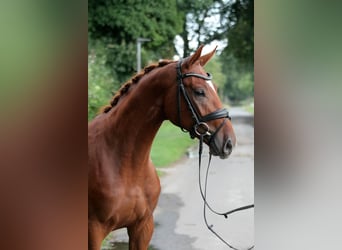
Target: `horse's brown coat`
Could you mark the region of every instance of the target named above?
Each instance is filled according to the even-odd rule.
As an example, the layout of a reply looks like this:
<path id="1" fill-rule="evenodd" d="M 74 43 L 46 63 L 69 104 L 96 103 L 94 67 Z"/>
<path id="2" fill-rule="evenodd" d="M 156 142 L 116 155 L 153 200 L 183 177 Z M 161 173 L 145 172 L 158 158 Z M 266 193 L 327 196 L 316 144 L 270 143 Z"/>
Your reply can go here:
<path id="1" fill-rule="evenodd" d="M 156 207 L 160 191 L 160 182 L 150 158 L 150 152 L 153 140 L 160 126 L 164 120 L 170 120 L 177 125 L 177 97 L 176 62 L 166 61 L 148 67 L 123 86 L 112 100 L 110 105 L 105 107 L 102 113 L 88 124 L 88 166 L 89 172 L 88 179 L 88 250 L 99 250 L 103 239 L 113 230 L 120 228 L 127 228 L 129 239 L 129 250 L 146 250 L 152 236 L 154 226 L 153 221 L 153 211 Z M 200 113 L 204 115 L 220 108 L 222 105 L 215 91 L 202 79 L 189 79 L 183 81 L 190 94 L 193 102 Z M 185 60 L 182 68 L 183 72 L 195 72 L 201 74 L 206 74 L 202 68 L 213 55 L 215 51 L 201 57 L 202 45 L 193 55 Z M 231 124 L 228 120 L 217 136 L 216 142 L 221 148 L 229 137 L 235 145 L 235 135 Z M 182 127 L 189 128 L 194 124 L 191 115 L 182 100 Z M 206 92 L 206 98 L 199 99 L 192 94 L 195 88 L 203 88 Z M 222 121 L 211 121 L 207 123 L 214 129 L 220 125 Z"/>

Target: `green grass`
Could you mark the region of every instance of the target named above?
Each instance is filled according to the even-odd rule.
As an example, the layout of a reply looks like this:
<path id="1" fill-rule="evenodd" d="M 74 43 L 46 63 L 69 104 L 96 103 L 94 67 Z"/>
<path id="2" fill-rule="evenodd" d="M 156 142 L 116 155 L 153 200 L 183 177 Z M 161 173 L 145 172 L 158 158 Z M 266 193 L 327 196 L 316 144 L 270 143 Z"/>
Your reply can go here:
<path id="1" fill-rule="evenodd" d="M 240 105 L 248 112 L 252 114 L 254 114 L 254 98 L 249 98 L 243 101 L 241 101 Z"/>
<path id="2" fill-rule="evenodd" d="M 192 140 L 188 134 L 182 132 L 179 127 L 177 127 L 170 122 L 169 121 L 165 121 L 159 130 L 153 143 L 151 154 L 152 160 L 156 167 L 163 167 L 171 164 L 178 160 L 185 155 L 187 149 L 195 143 L 195 140 Z"/>
<path id="3" fill-rule="evenodd" d="M 244 106 L 244 109 L 248 112 L 252 114 L 254 114 L 254 104 L 253 106 L 251 105 L 247 105 L 249 106 Z"/>

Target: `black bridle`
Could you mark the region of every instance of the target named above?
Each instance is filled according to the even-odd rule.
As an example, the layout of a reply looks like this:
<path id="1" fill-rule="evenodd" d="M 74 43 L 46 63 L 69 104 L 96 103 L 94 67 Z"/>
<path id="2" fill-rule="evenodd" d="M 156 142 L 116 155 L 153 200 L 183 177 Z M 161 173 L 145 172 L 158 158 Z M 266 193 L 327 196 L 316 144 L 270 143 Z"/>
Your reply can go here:
<path id="1" fill-rule="evenodd" d="M 216 147 L 214 143 L 214 139 L 219 130 L 223 127 L 227 119 L 231 120 L 231 118 L 228 111 L 224 108 L 219 109 L 215 111 L 204 116 L 201 116 L 193 104 L 187 92 L 183 83 L 183 79 L 189 77 L 195 77 L 200 78 L 206 80 L 211 80 L 212 78 L 211 74 L 207 73 L 207 76 L 195 73 L 188 73 L 182 74 L 181 65 L 182 67 L 182 60 L 179 60 L 176 67 L 177 71 L 177 82 L 178 86 L 177 95 L 178 122 L 180 127 L 183 132 L 189 132 L 191 137 L 192 138 L 199 137 L 199 184 L 201 196 L 204 202 L 204 211 L 203 209 L 204 220 L 208 229 L 224 243 L 229 247 L 235 250 L 238 250 L 222 238 L 217 232 L 213 230 L 213 225 L 209 225 L 206 216 L 206 208 L 207 208 L 214 213 L 228 218 L 228 215 L 234 213 L 238 211 L 249 209 L 254 207 L 254 204 L 241 207 L 234 209 L 224 213 L 217 212 L 208 204 L 207 199 L 207 186 L 209 169 L 211 161 L 212 153 L 210 150 L 209 155 L 209 159 L 205 179 L 204 190 L 202 189 L 201 180 L 201 159 L 204 139 L 206 138 L 211 149 Z M 188 131 L 182 126 L 181 117 L 181 93 L 182 93 L 189 110 L 191 112 L 194 123 L 193 127 Z M 210 130 L 209 126 L 206 122 L 222 118 L 224 119 L 218 128 L 213 132 Z M 252 246 L 247 249 L 249 250 L 255 248 Z"/>
<path id="2" fill-rule="evenodd" d="M 177 75 L 178 91 L 177 95 L 178 113 L 178 121 L 179 125 L 184 132 L 189 132 L 182 126 L 181 115 L 181 102 L 180 97 L 182 93 L 189 110 L 191 112 L 194 123 L 193 127 L 189 131 L 191 137 L 193 138 L 197 136 L 207 137 L 210 145 L 213 141 L 213 139 L 218 132 L 223 126 L 226 120 L 231 118 L 228 111 L 224 108 L 219 109 L 211 113 L 204 116 L 201 116 L 193 104 L 187 92 L 183 83 L 183 78 L 193 77 L 200 78 L 206 80 L 211 80 L 212 78 L 211 74 L 207 73 L 207 76 L 195 73 L 188 73 L 182 74 L 181 66 L 182 64 L 182 60 L 179 60 L 176 68 L 177 70 Z M 221 119 L 224 118 L 223 122 L 221 124 L 214 132 L 210 130 L 209 126 L 206 122 L 217 119 Z"/>

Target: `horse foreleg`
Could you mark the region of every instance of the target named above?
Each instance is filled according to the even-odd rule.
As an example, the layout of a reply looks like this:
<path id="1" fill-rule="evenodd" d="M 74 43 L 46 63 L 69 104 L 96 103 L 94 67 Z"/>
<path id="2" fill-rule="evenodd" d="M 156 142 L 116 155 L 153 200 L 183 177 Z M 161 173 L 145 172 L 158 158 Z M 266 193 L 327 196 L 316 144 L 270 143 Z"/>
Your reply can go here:
<path id="1" fill-rule="evenodd" d="M 102 228 L 100 223 L 96 221 L 90 221 L 92 222 L 88 222 L 88 250 L 100 250 L 101 248 L 102 241 L 104 238 L 103 228 Z"/>
<path id="2" fill-rule="evenodd" d="M 150 240 L 151 240 L 154 228 L 153 216 L 151 215 L 150 217 L 127 228 L 129 237 L 129 250 L 147 250 Z"/>

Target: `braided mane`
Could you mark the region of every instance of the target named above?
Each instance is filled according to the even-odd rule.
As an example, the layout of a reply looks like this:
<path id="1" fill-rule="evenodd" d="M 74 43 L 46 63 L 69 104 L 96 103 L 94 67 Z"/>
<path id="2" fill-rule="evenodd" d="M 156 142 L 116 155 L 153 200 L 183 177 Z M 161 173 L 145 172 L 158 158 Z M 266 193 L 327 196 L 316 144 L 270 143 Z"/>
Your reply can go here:
<path id="1" fill-rule="evenodd" d="M 116 106 L 121 97 L 125 95 L 133 84 L 137 84 L 142 77 L 150 72 L 156 68 L 162 67 L 171 63 L 175 61 L 172 60 L 162 60 L 160 62 L 146 66 L 143 70 L 135 75 L 129 80 L 124 84 L 121 87 L 113 97 L 109 104 L 101 108 L 99 113 L 105 113 L 109 112 L 112 108 Z"/>

